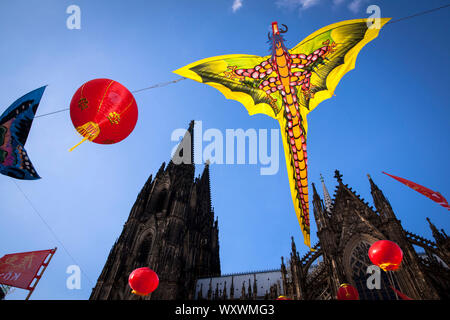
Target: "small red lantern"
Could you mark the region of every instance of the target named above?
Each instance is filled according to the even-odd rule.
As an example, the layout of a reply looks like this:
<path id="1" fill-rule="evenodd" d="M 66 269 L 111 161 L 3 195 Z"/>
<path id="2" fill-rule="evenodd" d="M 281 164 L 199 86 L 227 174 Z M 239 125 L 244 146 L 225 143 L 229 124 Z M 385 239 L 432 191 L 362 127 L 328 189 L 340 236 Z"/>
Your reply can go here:
<path id="1" fill-rule="evenodd" d="M 159 283 L 159 279 L 156 273 L 151 269 L 146 267 L 142 267 L 134 270 L 130 275 L 128 280 L 129 284 L 133 291 L 131 293 L 142 296 L 146 296 L 152 292 L 158 287 Z"/>
<path id="2" fill-rule="evenodd" d="M 281 295 L 275 300 L 292 300 L 287 297 L 282 295 Z"/>
<path id="3" fill-rule="evenodd" d="M 359 300 L 359 295 L 357 289 L 349 284 L 345 283 L 339 287 L 337 294 L 337 299 L 340 300 Z"/>
<path id="4" fill-rule="evenodd" d="M 114 144 L 124 139 L 133 131 L 137 121 L 138 115 L 138 111 L 135 99 L 129 90 L 118 82 L 108 79 L 94 79 L 83 84 L 75 93 L 71 101 L 70 108 L 70 114 L 72 122 L 77 131 L 85 138 L 70 150 L 71 151 L 83 142 L 87 140 L 101 144 Z"/>
<path id="5" fill-rule="evenodd" d="M 400 247 L 394 242 L 387 240 L 381 240 L 374 243 L 370 248 L 368 252 L 369 257 L 373 264 L 379 266 L 382 270 L 387 271 L 392 271 L 397 270 L 400 266 L 403 257 L 403 253 Z"/>

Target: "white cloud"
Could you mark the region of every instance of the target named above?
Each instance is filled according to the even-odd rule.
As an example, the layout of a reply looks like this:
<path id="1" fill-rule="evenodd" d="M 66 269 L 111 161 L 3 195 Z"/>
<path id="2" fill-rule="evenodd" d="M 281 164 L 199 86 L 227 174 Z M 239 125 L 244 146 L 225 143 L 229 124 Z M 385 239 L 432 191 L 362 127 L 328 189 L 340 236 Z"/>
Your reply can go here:
<path id="1" fill-rule="evenodd" d="M 234 0 L 232 7 L 233 12 L 235 12 L 241 8 L 242 6 L 242 0 Z"/>
<path id="2" fill-rule="evenodd" d="M 306 9 L 313 6 L 317 5 L 320 1 L 321 0 L 301 0 L 302 8 L 302 9 Z"/>
<path id="3" fill-rule="evenodd" d="M 277 0 L 276 3 L 279 7 L 286 7 L 290 8 L 295 7 L 300 7 L 300 10 L 304 10 L 314 6 L 320 3 L 323 0 Z"/>
<path id="4" fill-rule="evenodd" d="M 354 0 L 348 5 L 348 9 L 354 13 L 355 14 L 359 12 L 362 4 L 368 1 L 366 0 Z"/>

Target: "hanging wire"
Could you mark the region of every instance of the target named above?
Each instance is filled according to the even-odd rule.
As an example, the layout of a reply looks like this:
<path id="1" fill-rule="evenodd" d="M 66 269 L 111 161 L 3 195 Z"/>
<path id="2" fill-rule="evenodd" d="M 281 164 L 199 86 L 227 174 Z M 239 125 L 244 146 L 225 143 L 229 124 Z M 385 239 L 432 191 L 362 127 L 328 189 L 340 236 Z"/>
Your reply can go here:
<path id="1" fill-rule="evenodd" d="M 164 87 L 165 86 L 179 82 L 183 80 L 186 80 L 187 78 L 182 77 L 178 79 L 172 81 L 159 83 L 151 86 L 133 91 L 130 92 L 133 93 L 137 93 L 148 90 L 156 88 Z M 46 116 L 62 112 L 70 110 L 70 108 L 65 108 L 56 111 L 40 115 L 35 116 L 34 118 L 37 118 Z"/>
<path id="2" fill-rule="evenodd" d="M 396 23 L 400 21 L 406 20 L 423 15 L 440 10 L 445 8 L 450 7 L 450 3 L 448 4 L 443 6 L 428 10 L 424 11 L 408 16 L 387 22 L 386 25 Z"/>
<path id="3" fill-rule="evenodd" d="M 182 77 L 180 78 L 172 81 L 161 83 L 159 83 L 155 85 L 141 89 L 136 90 L 131 92 L 132 93 L 136 93 L 147 90 L 155 88 L 163 87 L 165 86 L 179 82 L 183 80 L 185 80 L 188 78 Z"/>
<path id="4" fill-rule="evenodd" d="M 59 243 L 66 253 L 77 266 L 79 266 L 81 271 L 89 282 L 93 285 L 95 285 L 94 284 L 83 270 L 80 265 L 73 257 L 69 252 L 53 230 L 36 208 L 33 203 L 27 196 L 17 183 L 13 180 L 14 183 L 18 189 L 22 194 L 34 211 L 45 225 L 51 233 L 57 242 Z"/>
<path id="5" fill-rule="evenodd" d="M 33 117 L 36 118 L 42 117 L 58 113 L 65 111 L 71 110 L 69 109 L 71 108 L 66 108 L 64 109 L 63 109 L 56 111 L 40 115 Z"/>

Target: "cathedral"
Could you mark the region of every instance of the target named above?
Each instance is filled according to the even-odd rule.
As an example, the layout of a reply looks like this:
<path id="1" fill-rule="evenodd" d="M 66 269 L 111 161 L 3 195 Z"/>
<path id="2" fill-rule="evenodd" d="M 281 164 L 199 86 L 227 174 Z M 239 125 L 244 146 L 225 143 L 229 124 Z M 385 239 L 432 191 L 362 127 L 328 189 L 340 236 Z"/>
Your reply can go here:
<path id="1" fill-rule="evenodd" d="M 207 163 L 202 174 L 196 178 L 193 157 L 193 120 L 174 156 L 180 156 L 191 161 L 179 163 L 172 158 L 167 167 L 164 162 L 155 177 L 150 176 L 139 194 L 121 234 L 112 247 L 104 267 L 90 296 L 90 300 L 130 300 L 135 299 L 168 300 L 251 300 L 276 299 L 280 294 L 294 300 L 317 300 L 336 299 L 338 289 L 341 284 L 348 283 L 356 287 L 362 300 L 399 299 L 391 285 L 412 299 L 450 299 L 450 240 L 443 230 L 439 231 L 427 217 L 435 242 L 404 230 L 385 196 L 372 180 L 368 177 L 375 208 L 371 207 L 343 182 L 341 175 L 337 170 L 335 176 L 338 182 L 333 202 L 322 179 L 323 201 L 312 183 L 313 207 L 319 240 L 305 256 L 299 257 L 293 237 L 289 259 L 281 258 L 281 267 L 277 269 L 222 275 L 220 269 L 218 223 L 214 218 L 211 202 L 209 167 Z M 368 257 L 368 250 L 371 244 L 382 239 L 394 241 L 400 246 L 404 254 L 401 268 L 394 272 L 380 272 L 379 288 L 368 288 L 368 267 L 372 265 Z M 158 274 L 160 281 L 158 289 L 144 297 L 133 295 L 128 285 L 128 276 L 135 269 L 146 265 Z M 417 253 L 415 247 L 420 248 L 421 252 Z"/>
<path id="2" fill-rule="evenodd" d="M 288 268 L 282 259 L 281 270 L 284 288 L 283 294 L 293 299 L 311 300 L 336 299 L 338 287 L 347 282 L 357 288 L 361 300 L 376 300 L 399 299 L 391 286 L 414 300 L 450 299 L 450 240 L 443 230 L 439 231 L 427 217 L 434 238 L 434 242 L 404 230 L 400 222 L 396 217 L 390 203 L 372 179 L 368 176 L 375 209 L 357 195 L 348 185 L 343 183 L 342 176 L 336 169 L 335 176 L 338 182 L 333 202 L 322 179 L 324 202 L 320 197 L 313 183 L 313 207 L 319 241 L 314 246 L 315 251 L 311 251 L 301 258 L 298 253 L 293 238 Z M 394 272 L 380 272 L 380 289 L 369 288 L 367 281 L 370 275 L 367 270 L 372 264 L 369 259 L 368 252 L 370 245 L 379 240 L 390 240 L 398 244 L 404 253 L 400 269 Z M 420 248 L 421 254 L 417 253 L 414 246 Z M 313 264 L 315 269 L 310 270 Z"/>
<path id="3" fill-rule="evenodd" d="M 90 296 L 90 300 L 120 300 L 143 299 L 163 300 L 184 299 L 193 299 L 197 278 L 220 275 L 218 228 L 218 221 L 214 219 L 214 213 L 211 205 L 209 165 L 206 164 L 202 175 L 194 179 L 195 169 L 193 158 L 193 135 L 194 121 L 192 121 L 183 140 L 191 146 L 190 150 L 182 149 L 182 142 L 175 154 L 187 157 L 191 162 L 176 164 L 171 160 L 167 166 L 163 163 L 155 177 L 150 176 L 139 194 L 121 234 L 111 249 L 105 265 Z M 145 297 L 139 297 L 131 293 L 128 283 L 128 276 L 135 268 L 147 266 L 158 274 L 160 282 L 157 290 Z"/>

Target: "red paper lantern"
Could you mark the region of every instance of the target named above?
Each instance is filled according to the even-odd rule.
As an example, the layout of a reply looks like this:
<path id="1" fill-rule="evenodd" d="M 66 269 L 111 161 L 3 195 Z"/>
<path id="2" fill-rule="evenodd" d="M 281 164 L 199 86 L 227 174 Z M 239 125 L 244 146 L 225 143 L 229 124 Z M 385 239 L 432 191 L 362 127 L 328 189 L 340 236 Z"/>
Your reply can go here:
<path id="1" fill-rule="evenodd" d="M 146 267 L 142 267 L 134 270 L 130 275 L 128 280 L 129 284 L 133 291 L 131 292 L 137 295 L 145 296 L 154 291 L 158 287 L 159 283 L 159 279 L 156 273 L 151 269 Z"/>
<path id="2" fill-rule="evenodd" d="M 337 299 L 340 300 L 359 300 L 359 295 L 357 289 L 349 284 L 345 283 L 339 287 L 337 294 Z"/>
<path id="3" fill-rule="evenodd" d="M 400 247 L 394 242 L 387 240 L 381 240 L 374 243 L 370 248 L 368 252 L 369 257 L 373 264 L 379 266 L 382 270 L 387 271 L 392 271 L 397 270 L 400 266 L 403 257 L 403 253 Z"/>
<path id="4" fill-rule="evenodd" d="M 83 142 L 87 140 L 101 144 L 114 144 L 126 138 L 133 130 L 137 122 L 138 115 L 138 111 L 135 99 L 129 90 L 118 82 L 108 79 L 94 79 L 83 84 L 75 93 L 71 101 L 70 108 L 70 114 L 72 122 L 77 131 L 84 137 Z M 81 142 L 74 147 L 71 150 L 78 146 Z"/>
<path id="5" fill-rule="evenodd" d="M 281 295 L 275 300 L 292 300 L 287 297 L 282 295 Z"/>

